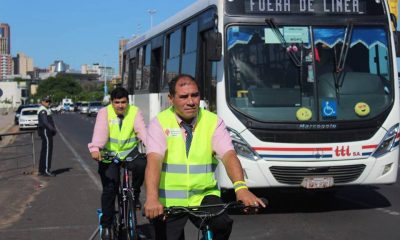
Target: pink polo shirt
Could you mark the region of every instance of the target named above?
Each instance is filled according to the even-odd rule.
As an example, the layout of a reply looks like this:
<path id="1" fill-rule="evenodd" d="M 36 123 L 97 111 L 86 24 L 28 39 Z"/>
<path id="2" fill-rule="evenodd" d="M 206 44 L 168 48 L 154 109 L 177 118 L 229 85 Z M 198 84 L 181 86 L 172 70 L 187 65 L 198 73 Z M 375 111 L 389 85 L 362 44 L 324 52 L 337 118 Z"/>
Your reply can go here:
<path id="1" fill-rule="evenodd" d="M 150 121 L 147 131 L 147 144 L 146 146 L 147 154 L 152 153 L 156 153 L 164 157 L 165 153 L 167 149 L 167 142 L 165 134 L 157 117 L 156 117 Z M 222 158 L 227 151 L 234 150 L 231 138 L 222 119 L 218 118 L 217 127 L 212 138 L 212 146 L 213 150 L 219 158 Z M 186 132 L 183 127 L 180 127 L 184 141 L 186 140 Z M 182 120 L 177 116 L 176 116 L 179 127 Z"/>
<path id="2" fill-rule="evenodd" d="M 92 152 L 98 151 L 104 147 L 107 142 L 109 138 L 108 117 L 107 111 L 107 107 L 103 107 L 105 108 L 100 109 L 97 115 L 96 121 L 92 138 L 92 142 L 88 144 L 89 151 Z M 144 122 L 143 115 L 139 109 L 133 123 L 135 132 L 138 138 L 146 145 L 146 127 Z"/>

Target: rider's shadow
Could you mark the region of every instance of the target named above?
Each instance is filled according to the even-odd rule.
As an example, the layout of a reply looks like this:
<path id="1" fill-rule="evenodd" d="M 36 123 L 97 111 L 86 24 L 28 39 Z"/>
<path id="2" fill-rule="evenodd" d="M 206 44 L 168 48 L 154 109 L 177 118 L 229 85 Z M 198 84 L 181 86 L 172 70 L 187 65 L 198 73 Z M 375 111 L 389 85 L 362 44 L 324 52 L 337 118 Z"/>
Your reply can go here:
<path id="1" fill-rule="evenodd" d="M 57 169 L 51 172 L 54 174 L 57 175 L 62 174 L 66 172 L 68 172 L 73 168 L 69 167 L 67 168 L 63 168 Z"/>

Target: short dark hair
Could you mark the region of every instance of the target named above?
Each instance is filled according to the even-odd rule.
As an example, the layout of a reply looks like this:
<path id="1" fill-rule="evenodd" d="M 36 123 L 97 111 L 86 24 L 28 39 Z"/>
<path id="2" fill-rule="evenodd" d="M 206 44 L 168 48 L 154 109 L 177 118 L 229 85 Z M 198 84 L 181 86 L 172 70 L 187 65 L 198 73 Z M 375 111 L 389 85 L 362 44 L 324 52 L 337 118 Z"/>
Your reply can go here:
<path id="1" fill-rule="evenodd" d="M 188 78 L 193 82 L 195 83 L 198 88 L 199 88 L 199 86 L 197 82 L 194 78 L 194 77 L 188 74 L 179 74 L 171 80 L 168 84 L 169 88 L 169 92 L 170 96 L 175 96 L 176 92 L 176 85 L 179 79 L 180 80 L 182 78 Z"/>
<path id="2" fill-rule="evenodd" d="M 125 88 L 121 87 L 118 87 L 113 90 L 112 91 L 110 95 L 111 97 L 111 101 L 113 101 L 115 99 L 120 99 L 126 97 L 129 101 L 129 94 L 127 90 Z"/>

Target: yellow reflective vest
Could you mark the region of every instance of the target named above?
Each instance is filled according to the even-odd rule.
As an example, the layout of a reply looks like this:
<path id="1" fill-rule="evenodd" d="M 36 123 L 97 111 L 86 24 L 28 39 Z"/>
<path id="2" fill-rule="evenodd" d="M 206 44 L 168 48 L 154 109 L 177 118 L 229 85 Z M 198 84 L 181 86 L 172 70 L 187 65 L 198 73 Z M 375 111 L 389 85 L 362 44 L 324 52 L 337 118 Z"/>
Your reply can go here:
<path id="1" fill-rule="evenodd" d="M 199 111 L 196 124 L 193 133 L 193 137 L 188 156 L 186 156 L 186 147 L 184 139 L 173 108 L 171 107 L 160 113 L 157 117 L 166 136 L 167 142 L 167 150 L 163 161 L 159 189 L 159 199 L 162 204 L 167 207 L 172 206 L 198 206 L 206 195 L 213 195 L 220 196 L 220 191 L 218 188 L 214 175 L 218 161 L 213 157 L 212 138 L 216 129 L 218 118 L 214 113 L 201 109 Z"/>
<path id="2" fill-rule="evenodd" d="M 121 130 L 119 124 L 120 120 L 116 114 L 111 104 L 107 106 L 108 123 L 109 131 L 109 138 L 107 143 L 102 151 L 107 151 L 112 153 L 119 157 L 123 161 L 136 146 L 137 146 L 138 142 L 134 129 L 134 121 L 139 108 L 129 105 L 128 106 L 123 120 Z M 103 162 L 110 163 L 111 161 L 107 160 L 103 160 Z"/>

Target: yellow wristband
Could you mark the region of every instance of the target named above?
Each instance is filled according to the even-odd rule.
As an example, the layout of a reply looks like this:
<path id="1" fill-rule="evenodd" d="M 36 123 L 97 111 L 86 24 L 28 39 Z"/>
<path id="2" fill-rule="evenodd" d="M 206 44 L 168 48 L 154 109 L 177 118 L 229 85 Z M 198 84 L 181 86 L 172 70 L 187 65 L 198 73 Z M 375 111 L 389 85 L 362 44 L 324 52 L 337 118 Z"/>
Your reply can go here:
<path id="1" fill-rule="evenodd" d="M 237 181 L 233 183 L 234 186 L 238 185 L 242 185 L 242 184 L 246 185 L 247 184 L 243 181 Z"/>
<path id="2" fill-rule="evenodd" d="M 241 189 L 248 189 L 248 188 L 245 182 L 243 181 L 237 181 L 233 183 L 233 185 L 235 192 L 236 192 Z"/>
<path id="3" fill-rule="evenodd" d="M 241 189 L 248 189 L 248 187 L 246 186 L 242 186 L 235 188 L 235 192 L 236 192 Z"/>

